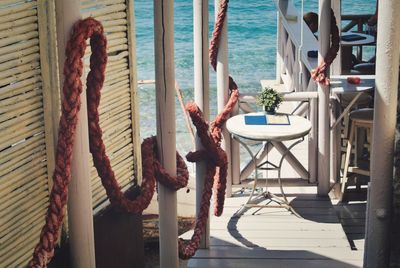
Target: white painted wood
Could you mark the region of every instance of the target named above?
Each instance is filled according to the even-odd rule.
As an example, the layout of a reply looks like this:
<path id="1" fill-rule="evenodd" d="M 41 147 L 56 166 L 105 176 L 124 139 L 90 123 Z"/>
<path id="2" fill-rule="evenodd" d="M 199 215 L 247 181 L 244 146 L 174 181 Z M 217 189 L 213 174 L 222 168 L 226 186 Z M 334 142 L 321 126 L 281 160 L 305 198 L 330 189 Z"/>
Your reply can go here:
<path id="1" fill-rule="evenodd" d="M 253 268 L 268 267 L 291 268 L 296 267 L 300 265 L 309 268 L 339 268 L 337 267 L 346 268 L 352 268 L 361 267 L 360 261 L 356 260 L 344 260 L 346 261 L 338 260 L 330 260 L 326 259 L 322 260 L 314 259 L 310 259 L 306 260 L 302 259 L 292 259 L 288 260 L 284 259 L 247 259 L 245 260 L 241 259 L 234 258 L 230 259 L 200 259 L 190 260 L 188 267 L 191 268 L 199 267 L 216 268 L 225 268 L 240 267 Z"/>
<path id="2" fill-rule="evenodd" d="M 289 36 L 289 38 L 296 48 L 300 47 L 301 33 L 301 16 L 292 1 L 285 1 L 275 0 L 278 10 L 280 14 L 280 20 L 286 31 Z M 318 50 L 318 43 L 315 37 L 308 27 L 304 27 L 304 40 L 307 40 L 303 45 L 301 60 L 309 71 L 313 70 L 317 65 L 317 59 L 308 57 L 307 52 L 311 50 Z M 297 19 L 290 19 L 294 17 Z"/>
<path id="3" fill-rule="evenodd" d="M 220 39 L 219 46 L 217 61 L 217 109 L 220 113 L 224 108 L 228 100 L 229 86 L 229 78 L 228 55 L 228 26 L 227 22 L 228 18 L 228 15 L 226 15 Z M 224 149 L 227 155 L 228 161 L 227 179 L 226 196 L 231 196 L 232 190 L 232 186 L 231 153 L 231 139 L 229 133 L 224 127 L 222 132 L 223 138 L 221 145 L 222 149 Z M 215 15 L 217 16 L 219 9 L 219 5 L 222 0 L 215 0 Z"/>
<path id="4" fill-rule="evenodd" d="M 170 175 L 176 176 L 176 134 L 175 111 L 175 76 L 174 53 L 174 5 L 172 0 L 154 0 L 154 20 L 155 42 L 155 60 L 156 92 L 157 132 L 157 142 L 160 161 L 163 166 Z M 171 190 L 159 183 L 158 186 L 159 191 L 158 195 L 159 205 L 160 261 L 160 268 L 175 268 L 179 267 L 177 238 L 178 234 L 177 221 L 177 195 L 175 191 Z"/>
<path id="5" fill-rule="evenodd" d="M 231 169 L 232 181 L 232 185 L 236 185 L 240 184 L 240 149 L 238 141 L 231 139 Z M 239 103 L 237 103 L 234 107 L 233 111 L 231 112 L 231 116 L 235 116 L 235 115 L 239 114 Z"/>
<path id="6" fill-rule="evenodd" d="M 283 34 L 284 36 L 284 33 L 283 26 L 281 22 L 280 14 L 281 13 L 277 12 L 277 46 L 276 65 L 276 81 L 280 84 L 284 83 L 283 82 L 281 78 L 282 69 L 283 65 L 283 49 L 281 44 L 283 43 L 284 39 Z"/>
<path id="7" fill-rule="evenodd" d="M 340 171 L 341 151 L 341 147 L 340 143 L 341 137 L 341 128 L 331 128 L 331 148 L 330 163 L 331 167 L 330 172 L 330 182 L 334 183 L 340 180 Z M 337 55 L 334 61 L 332 62 L 330 71 L 331 77 L 334 75 L 340 75 L 342 71 L 341 68 L 341 48 L 339 45 L 339 50 Z M 331 7 L 334 13 L 340 34 L 341 28 L 341 1 L 331 1 Z M 335 100 L 331 102 L 331 121 L 334 121 L 338 116 L 340 112 L 340 107 L 339 102 Z"/>
<path id="8" fill-rule="evenodd" d="M 75 143 L 73 149 L 73 156 L 71 168 L 72 178 L 69 187 L 68 210 L 68 216 L 69 238 L 72 267 L 81 268 L 82 267 L 95 268 L 95 262 L 94 236 L 93 227 L 92 200 L 90 181 L 89 150 L 88 127 L 86 96 L 85 89 L 81 95 L 81 107 L 78 116 L 79 120 L 77 125 Z M 63 81 L 63 69 L 65 57 L 65 47 L 70 34 L 73 24 L 81 18 L 80 9 L 80 0 L 64 0 L 56 2 L 58 48 L 58 52 L 60 71 L 60 81 Z"/>
<path id="9" fill-rule="evenodd" d="M 318 193 L 321 195 L 327 195 L 329 191 L 330 187 L 330 124 L 329 101 L 329 86 L 318 84 L 318 91 L 319 99 L 318 106 L 318 183 Z M 319 56 L 318 57 L 320 62 L 325 55 L 326 55 L 330 46 L 330 36 L 331 0 L 319 0 Z"/>
<path id="10" fill-rule="evenodd" d="M 386 1 L 379 1 L 379 17 L 377 42 L 376 65 L 376 85 L 374 103 L 373 139 L 372 144 L 371 167 L 371 180 L 369 190 L 367 228 L 367 238 L 365 248 L 365 267 L 388 267 L 390 250 L 389 244 L 390 238 L 390 229 L 392 198 L 392 192 L 394 141 L 396 126 L 396 115 L 399 79 L 400 33 L 400 16 L 398 15 L 400 10 L 400 2 L 395 0 L 388 0 Z"/>
<path id="11" fill-rule="evenodd" d="M 334 13 L 336 19 L 336 23 L 338 26 L 339 32 L 341 35 L 341 1 L 331 1 L 331 7 Z M 339 45 L 339 50 L 337 55 L 335 59 L 331 65 L 331 75 L 339 75 L 342 73 L 341 62 L 341 48 Z"/>
<path id="12" fill-rule="evenodd" d="M 195 102 L 202 112 L 205 120 L 209 122 L 209 68 L 208 39 L 208 17 L 209 19 L 208 10 L 208 0 L 193 0 L 194 19 L 193 17 L 194 25 L 194 79 L 195 83 L 194 87 L 195 95 Z M 206 171 L 206 166 L 204 162 L 196 162 L 196 215 L 198 215 L 200 211 L 201 200 L 205 182 L 204 178 Z M 209 248 L 209 218 L 208 220 L 200 244 L 200 248 Z M 196 134 L 196 150 L 201 150 L 203 147 L 198 136 Z"/>
<path id="13" fill-rule="evenodd" d="M 293 267 L 297 266 L 324 267 L 361 267 L 363 251 L 352 251 L 336 214 L 336 210 L 327 197 L 316 197 L 317 186 L 303 186 L 301 187 L 293 187 L 293 194 L 288 197 L 291 203 L 303 218 L 296 217 L 285 209 L 273 208 L 265 208 L 259 211 L 255 208 L 247 210 L 239 217 L 233 215 L 247 199 L 247 195 L 241 195 L 226 199 L 224 214 L 220 217 L 212 217 L 211 222 L 210 250 L 199 250 L 189 262 L 187 267 Z M 358 213 L 346 215 L 347 219 L 354 219 L 363 210 L 360 205 Z M 314 194 L 301 194 L 306 188 L 314 188 Z M 182 236 L 190 238 L 190 232 Z M 280 191 L 276 188 L 269 190 Z M 349 209 L 344 210 L 347 214 Z"/>

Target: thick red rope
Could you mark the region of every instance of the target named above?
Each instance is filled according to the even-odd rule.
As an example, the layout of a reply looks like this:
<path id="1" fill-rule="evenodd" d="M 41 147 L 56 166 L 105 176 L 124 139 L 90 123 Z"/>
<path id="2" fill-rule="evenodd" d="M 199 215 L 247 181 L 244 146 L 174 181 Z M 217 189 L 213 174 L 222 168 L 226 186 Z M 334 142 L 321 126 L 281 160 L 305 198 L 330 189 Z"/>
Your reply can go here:
<path id="1" fill-rule="evenodd" d="M 118 184 L 106 153 L 99 121 L 98 107 L 100 102 L 100 92 L 103 85 L 107 58 L 106 48 L 107 44 L 102 25 L 91 17 L 77 22 L 74 26 L 72 34 L 66 48 L 66 59 L 64 65 L 64 74 L 65 78 L 63 88 L 62 114 L 60 119 L 56 157 L 56 165 L 53 175 L 53 185 L 50 195 L 50 203 L 46 215 L 45 224 L 42 229 L 39 242 L 35 248 L 33 256 L 27 267 L 46 267 L 53 255 L 59 232 L 65 213 L 65 208 L 68 197 L 68 185 L 71 179 L 71 169 L 72 151 L 80 106 L 80 95 L 82 91 L 82 85 L 81 78 L 83 70 L 83 64 L 82 59 L 85 53 L 87 39 L 91 38 L 90 42 L 92 53 L 90 60 L 90 71 L 87 77 L 87 93 L 90 151 L 93 156 L 94 163 L 111 203 L 129 212 L 140 213 L 148 206 L 154 193 L 156 177 L 164 185 L 174 190 L 187 186 L 189 175 L 184 161 L 177 152 L 177 177 L 169 176 L 157 159 L 156 144 L 156 139 L 152 137 L 145 139 L 142 144 L 143 170 L 143 177 L 140 195 L 134 200 L 130 200 L 124 196 Z M 216 205 L 215 214 L 219 216 L 222 212 L 226 187 L 227 161 L 226 153 L 220 148 L 221 134 L 221 129 L 238 98 L 237 86 L 231 78 L 232 92 L 230 100 L 222 113 L 218 115 L 212 125 L 212 133 L 209 133 L 207 124 L 203 119 L 201 112 L 194 104 L 188 104 L 187 108 L 203 144 L 204 151 L 189 153 L 187 157 L 188 161 L 207 161 L 207 171 L 201 205 L 201 210 L 198 216 L 193 237 L 187 244 L 181 240 L 179 244 L 180 258 L 188 258 L 193 256 L 199 245 L 201 236 L 207 220 L 214 176 L 218 167 L 220 172 L 216 184 Z"/>
<path id="2" fill-rule="evenodd" d="M 331 23 L 330 21 L 331 29 L 331 45 L 326 55 L 322 60 L 316 69 L 312 70 L 311 73 L 312 78 L 317 82 L 324 85 L 329 85 L 330 83 L 327 73 L 329 67 L 333 61 L 336 57 L 339 50 L 340 42 L 339 30 L 336 21 L 333 10 L 331 10 Z"/>

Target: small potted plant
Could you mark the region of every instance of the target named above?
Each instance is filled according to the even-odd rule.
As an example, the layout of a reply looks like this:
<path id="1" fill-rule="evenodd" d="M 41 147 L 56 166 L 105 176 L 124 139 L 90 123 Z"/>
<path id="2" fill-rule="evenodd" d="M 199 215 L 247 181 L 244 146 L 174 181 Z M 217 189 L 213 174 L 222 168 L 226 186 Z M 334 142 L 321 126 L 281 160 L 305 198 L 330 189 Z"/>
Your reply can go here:
<path id="1" fill-rule="evenodd" d="M 283 99 L 281 94 L 271 87 L 265 87 L 261 93 L 261 94 L 257 96 L 256 101 L 257 105 L 262 106 L 264 106 L 264 109 L 267 114 L 275 114 L 277 109 L 281 103 Z"/>

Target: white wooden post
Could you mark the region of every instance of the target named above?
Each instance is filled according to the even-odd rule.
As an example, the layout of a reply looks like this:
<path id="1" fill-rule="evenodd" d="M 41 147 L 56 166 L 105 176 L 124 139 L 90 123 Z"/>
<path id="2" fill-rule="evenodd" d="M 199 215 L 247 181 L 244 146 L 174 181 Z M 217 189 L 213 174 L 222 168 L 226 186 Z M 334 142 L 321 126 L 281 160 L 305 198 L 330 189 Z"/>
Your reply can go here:
<path id="1" fill-rule="evenodd" d="M 175 76 L 174 53 L 174 19 L 173 0 L 154 0 L 154 22 L 155 44 L 155 61 L 156 95 L 157 133 L 158 150 L 161 163 L 168 173 L 173 176 L 176 175 L 176 134 L 175 111 Z M 160 268 L 175 268 L 179 267 L 177 237 L 178 239 L 177 212 L 177 196 L 176 191 L 171 190 L 160 184 L 158 185 L 159 215 L 160 251 Z"/>
<path id="2" fill-rule="evenodd" d="M 208 21 L 209 15 L 208 4 L 208 0 L 193 0 L 194 20 L 194 78 L 195 102 L 202 112 L 205 120 L 209 121 L 209 65 L 208 42 Z M 205 182 L 204 177 L 206 172 L 205 169 L 206 167 L 204 162 L 196 162 L 196 215 L 198 215 L 200 211 L 201 200 Z M 200 248 L 209 248 L 209 217 L 200 244 Z M 196 134 L 196 150 L 203 149 L 199 138 Z"/>
<path id="3" fill-rule="evenodd" d="M 329 93 L 329 86 L 322 85 L 318 84 L 318 91 L 319 100 L 318 107 L 318 130 L 319 128 L 318 137 L 318 195 L 327 195 L 330 187 L 330 124 L 329 101 L 330 94 Z M 319 0 L 319 62 L 326 55 L 330 45 L 330 34 L 331 2 L 330 0 Z"/>
<path id="4" fill-rule="evenodd" d="M 228 100 L 229 84 L 228 52 L 228 39 L 227 24 L 228 14 L 225 19 L 220 39 L 219 46 L 217 61 L 217 104 L 218 112 L 221 112 Z M 232 193 L 232 186 L 231 153 L 231 139 L 228 131 L 224 128 L 222 132 L 223 136 L 222 147 L 226 152 L 228 159 L 227 182 L 226 192 L 226 196 L 230 197 Z M 217 16 L 219 9 L 219 5 L 222 0 L 215 0 L 215 16 Z"/>
<path id="5" fill-rule="evenodd" d="M 281 21 L 280 13 L 278 10 L 277 15 L 277 46 L 276 65 L 276 82 L 282 85 L 283 81 L 281 77 L 283 65 L 283 55 L 282 42 L 284 42 L 283 37 L 283 25 Z"/>
<path id="6" fill-rule="evenodd" d="M 81 95 L 81 106 L 78 118 L 75 142 L 73 149 L 73 157 L 71 167 L 72 178 L 69 187 L 68 210 L 69 234 L 69 239 L 72 267 L 81 268 L 95 268 L 95 257 L 92 202 L 92 195 L 90 181 L 89 146 L 87 109 L 86 100 L 86 93 L 85 89 Z M 63 69 L 65 58 L 65 48 L 70 35 L 73 24 L 81 19 L 80 8 L 80 0 L 61 0 L 56 2 L 58 48 L 58 52 L 60 71 L 60 81 L 64 82 Z"/>
<path id="7" fill-rule="evenodd" d="M 340 138 L 341 132 L 339 125 L 331 130 L 331 150 L 332 152 L 330 158 L 330 163 L 331 167 L 330 172 L 330 179 L 331 183 L 337 183 L 340 177 L 341 146 L 341 136 Z M 341 27 L 341 1 L 332 1 L 331 6 L 335 16 L 338 27 L 340 33 Z M 333 62 L 331 66 L 331 75 L 341 75 L 341 52 L 339 47 L 339 49 L 337 56 Z M 336 101 L 331 101 L 331 105 L 332 109 L 331 116 L 332 118 L 336 118 L 340 112 L 340 104 Z"/>
<path id="8" fill-rule="evenodd" d="M 341 0 L 337 1 L 331 1 L 331 7 L 334 13 L 336 20 L 336 24 L 338 25 L 339 33 L 341 33 Z M 342 71 L 341 66 L 341 49 L 339 45 L 339 50 L 337 55 L 335 59 L 331 65 L 331 75 L 340 75 Z"/>
<path id="9" fill-rule="evenodd" d="M 312 126 L 308 140 L 308 162 L 309 178 L 309 182 L 314 183 L 318 181 L 318 132 L 319 134 L 318 127 L 318 99 L 310 99 L 309 110 L 309 116 Z"/>
<path id="10" fill-rule="evenodd" d="M 370 189 L 368 199 L 368 210 L 367 219 L 366 240 L 364 256 L 364 267 L 389 267 L 390 241 L 390 230 L 392 199 L 394 141 L 396 128 L 398 87 L 399 79 L 400 33 L 400 1 L 396 0 L 387 0 L 383 1 L 379 1 L 379 16 L 377 41 L 376 68 L 376 83 L 374 103 L 373 138 L 372 144 L 371 167 L 370 165 L 371 174 Z"/>
<path id="11" fill-rule="evenodd" d="M 235 140 L 230 138 L 231 142 L 231 177 L 232 185 L 239 185 L 240 183 L 240 148 L 239 143 Z M 239 103 L 237 103 L 231 113 L 231 116 L 238 115 L 239 113 Z"/>

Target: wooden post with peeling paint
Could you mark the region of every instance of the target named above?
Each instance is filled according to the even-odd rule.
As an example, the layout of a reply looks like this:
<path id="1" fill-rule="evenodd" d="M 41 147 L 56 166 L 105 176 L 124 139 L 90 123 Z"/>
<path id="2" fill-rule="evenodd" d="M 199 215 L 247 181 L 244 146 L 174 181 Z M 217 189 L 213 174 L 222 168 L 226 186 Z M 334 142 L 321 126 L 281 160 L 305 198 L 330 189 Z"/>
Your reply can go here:
<path id="1" fill-rule="evenodd" d="M 174 53 L 174 0 L 154 0 L 154 18 L 155 52 L 156 101 L 157 137 L 158 150 L 161 164 L 171 176 L 176 176 L 176 134 L 175 111 L 175 76 Z M 177 202 L 177 191 L 171 190 L 159 183 L 158 186 L 159 191 L 158 196 L 159 207 L 160 259 L 160 268 L 179 268 L 178 249 Z"/>
<path id="2" fill-rule="evenodd" d="M 377 267 L 389 267 L 390 243 L 390 232 L 393 189 L 393 168 L 394 146 L 396 126 L 398 89 L 399 78 L 400 36 L 400 1 L 396 0 L 386 0 L 384 1 L 379 1 L 379 14 L 376 57 L 376 73 L 374 107 L 373 134 L 370 171 L 371 171 L 369 188 L 365 246 L 364 257 L 364 267 L 370 268 Z"/>

